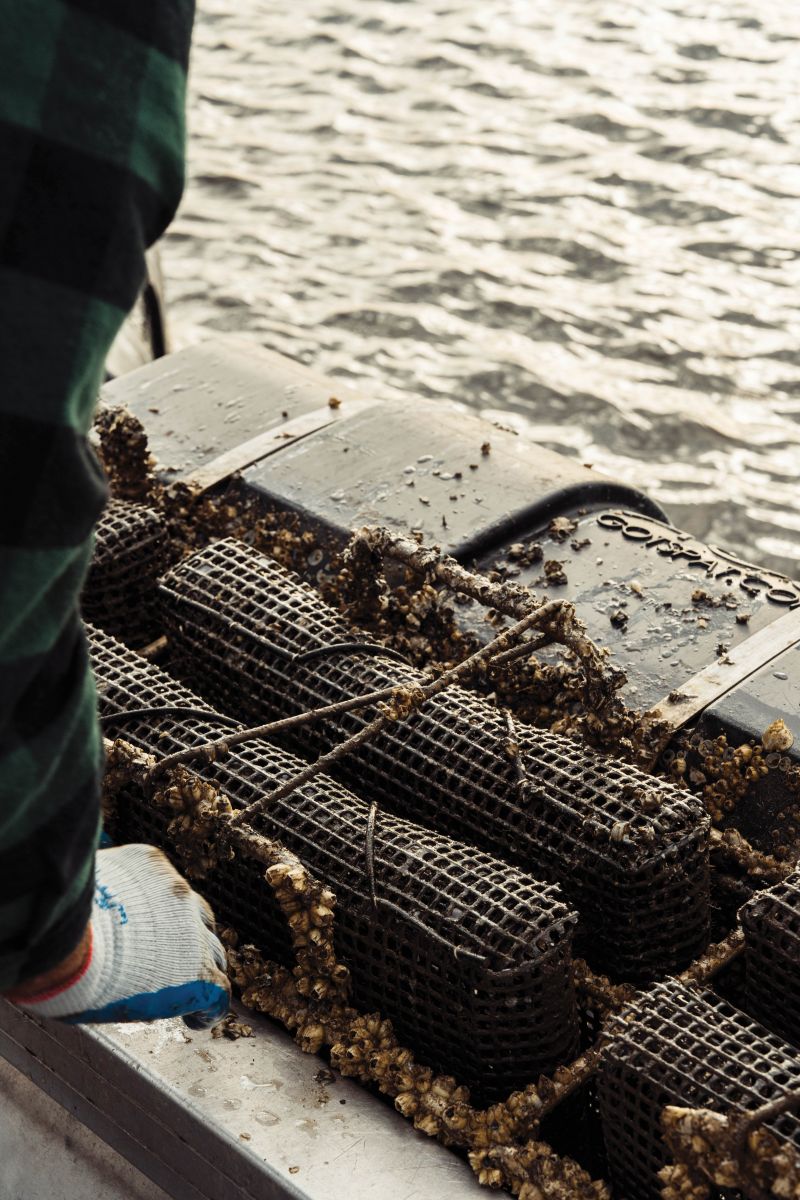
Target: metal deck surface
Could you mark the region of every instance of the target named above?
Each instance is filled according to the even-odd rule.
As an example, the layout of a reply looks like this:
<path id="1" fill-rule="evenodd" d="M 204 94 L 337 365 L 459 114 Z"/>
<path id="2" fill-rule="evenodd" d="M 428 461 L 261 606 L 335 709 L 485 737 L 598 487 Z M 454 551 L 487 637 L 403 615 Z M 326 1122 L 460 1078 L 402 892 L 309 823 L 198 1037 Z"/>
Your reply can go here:
<path id="1" fill-rule="evenodd" d="M 302 1054 L 286 1034 L 268 1021 L 245 1015 L 255 1032 L 253 1039 L 214 1040 L 208 1032 L 188 1031 L 180 1021 L 84 1028 L 39 1023 L 0 999 L 0 1054 L 175 1200 L 386 1200 L 475 1200 L 483 1193 L 466 1163 L 417 1132 L 384 1102 L 357 1085 L 327 1071 L 322 1059 Z"/>
<path id="2" fill-rule="evenodd" d="M 4 1200 L 155 1200 L 170 1200 L 166 1193 L 142 1174 L 15 1068 L 0 1057 L 0 1194 Z"/>

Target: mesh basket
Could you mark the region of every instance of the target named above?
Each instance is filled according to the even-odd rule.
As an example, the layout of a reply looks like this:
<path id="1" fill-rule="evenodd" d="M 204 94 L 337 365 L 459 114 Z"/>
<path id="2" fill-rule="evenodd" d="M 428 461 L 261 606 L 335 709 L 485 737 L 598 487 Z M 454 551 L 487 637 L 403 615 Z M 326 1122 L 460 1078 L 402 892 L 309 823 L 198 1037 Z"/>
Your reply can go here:
<path id="1" fill-rule="evenodd" d="M 748 1112 L 800 1086 L 800 1060 L 794 1050 L 709 990 L 693 988 L 667 980 L 610 1022 L 609 1041 L 603 1056 L 598 1083 L 601 1117 L 610 1170 L 616 1193 L 628 1200 L 659 1200 L 658 1170 L 668 1161 L 660 1130 L 661 1111 L 666 1104 Z M 768 1127 L 800 1146 L 800 1119 L 787 1113 Z"/>
<path id="2" fill-rule="evenodd" d="M 484 853 L 381 812 L 374 836 L 374 876 L 379 905 L 373 909 L 365 860 L 365 836 L 369 806 L 333 780 L 321 775 L 254 820 L 256 828 L 286 845 L 337 894 L 336 937 L 338 952 L 352 970 L 355 1003 L 364 1010 L 376 1009 L 392 1019 L 400 1037 L 426 1061 L 471 1086 L 482 1100 L 494 1099 L 567 1061 L 576 1050 L 578 1022 L 571 976 L 571 941 L 575 918 L 552 885 L 541 884 Z M 106 731 L 160 755 L 221 736 L 228 727 L 187 689 L 104 634 L 88 630 Z M 259 865 L 240 856 L 217 867 L 200 885 L 221 918 L 273 958 L 291 963 L 286 927 Z M 297 772 L 302 764 L 293 755 L 264 741 L 242 744 L 207 772 L 236 806 L 248 805 Z M 166 816 L 133 791 L 116 818 L 115 835 L 125 840 L 144 839 L 169 848 Z M 208 716 L 182 714 L 134 716 L 108 725 L 108 715 L 167 705 L 206 709 Z"/>
<path id="3" fill-rule="evenodd" d="M 706 945 L 708 926 L 708 818 L 698 800 L 621 762 L 597 755 L 570 739 L 528 728 L 518 728 L 519 761 L 508 754 L 508 728 L 503 714 L 488 701 L 462 688 L 450 688 L 408 721 L 395 724 L 336 766 L 338 778 L 399 814 L 495 853 L 527 870 L 557 880 L 581 914 L 586 937 L 585 951 L 595 965 L 618 977 L 643 982 L 683 967 Z M 207 548 L 168 573 L 161 587 L 163 617 L 194 685 L 239 716 L 257 720 L 292 713 L 397 683 L 418 683 L 423 676 L 409 666 L 390 659 L 330 648 L 360 637 L 308 584 L 243 544 L 226 539 Z M 365 710 L 303 728 L 293 745 L 301 752 L 317 755 L 363 727 L 375 710 Z M 521 790 L 518 762 L 529 784 Z M 316 654 L 300 664 L 292 656 Z"/>
<path id="4" fill-rule="evenodd" d="M 746 939 L 746 1009 L 766 1026 L 800 1048 L 800 870 L 789 878 L 758 894 L 741 909 L 740 916 Z"/>
<path id="5" fill-rule="evenodd" d="M 119 637 L 129 646 L 139 648 L 154 640 L 158 633 L 156 618 L 156 580 L 164 565 L 165 547 L 164 531 L 157 513 L 145 505 L 111 499 L 97 527 L 94 554 L 82 595 L 81 606 L 85 619 Z"/>

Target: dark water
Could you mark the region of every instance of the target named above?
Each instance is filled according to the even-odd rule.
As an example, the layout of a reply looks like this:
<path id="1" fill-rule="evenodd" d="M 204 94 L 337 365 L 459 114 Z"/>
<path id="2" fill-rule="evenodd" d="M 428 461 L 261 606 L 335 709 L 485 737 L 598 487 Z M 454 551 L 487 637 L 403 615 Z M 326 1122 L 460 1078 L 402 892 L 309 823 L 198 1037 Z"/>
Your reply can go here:
<path id="1" fill-rule="evenodd" d="M 165 253 L 178 342 L 221 331 L 235 331 L 383 396 L 419 393 L 479 409 L 539 441 L 647 489 L 685 528 L 763 563 L 797 574 L 800 545 L 800 6 L 793 0 L 607 3 L 597 0 L 305 0 L 287 6 L 274 0 L 200 0 L 191 95 L 191 184 Z"/>

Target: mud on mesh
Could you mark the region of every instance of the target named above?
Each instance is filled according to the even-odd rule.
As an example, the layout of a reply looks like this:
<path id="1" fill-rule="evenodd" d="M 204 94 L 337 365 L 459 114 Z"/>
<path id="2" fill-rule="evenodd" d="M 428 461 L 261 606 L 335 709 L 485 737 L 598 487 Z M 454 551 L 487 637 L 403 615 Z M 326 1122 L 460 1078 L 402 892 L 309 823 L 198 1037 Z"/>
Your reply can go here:
<path id="1" fill-rule="evenodd" d="M 407 721 L 394 725 L 336 766 L 337 777 L 401 815 L 497 854 L 527 870 L 559 881 L 567 898 L 579 909 L 587 936 L 582 949 L 597 967 L 633 981 L 646 981 L 684 967 L 706 945 L 708 926 L 708 819 L 699 800 L 622 763 L 596 754 L 570 739 L 520 726 L 516 731 L 528 789 L 521 793 L 516 764 L 509 756 L 506 718 L 492 703 L 465 689 L 451 687 Z M 308 584 L 243 544 L 226 539 L 207 548 L 168 573 L 160 587 L 163 618 L 193 685 L 238 716 L 256 720 L 292 713 L 398 683 L 417 683 L 423 676 L 405 663 L 340 651 L 292 664 L 292 656 L 366 638 L 347 624 Z M 300 752 L 315 757 L 360 729 L 375 713 L 368 709 L 302 728 L 291 745 Z"/>
<path id="2" fill-rule="evenodd" d="M 336 940 L 338 953 L 351 968 L 356 1005 L 392 1018 L 399 1035 L 426 1061 L 470 1085 L 481 1099 L 495 1099 L 551 1070 L 576 1052 L 578 1020 L 571 978 L 571 940 L 576 919 L 552 885 L 541 884 L 488 855 L 385 813 L 378 814 L 374 843 L 375 885 L 380 904 L 373 910 L 365 861 L 365 835 L 369 805 L 322 775 L 253 820 L 258 829 L 288 846 L 337 895 Z M 208 710 L 209 716 L 152 715 L 106 724 L 107 736 L 119 736 L 160 756 L 222 735 L 228 726 L 193 693 L 101 632 L 88 630 L 103 717 L 143 707 L 186 706 Z M 217 868 L 200 886 L 222 918 L 273 958 L 292 963 L 286 927 L 259 866 L 240 857 Z M 296 773 L 302 764 L 293 754 L 262 741 L 234 748 L 226 760 L 203 770 L 237 806 L 246 806 Z M 132 793 L 124 811 L 117 814 L 117 837 L 143 839 L 167 847 L 166 816 Z"/>
<path id="3" fill-rule="evenodd" d="M 97 526 L 94 554 L 80 602 L 85 619 L 119 637 L 134 648 L 140 648 L 158 637 L 156 613 L 156 580 L 164 565 L 165 539 L 162 523 L 157 513 L 146 505 L 111 499 Z"/>
<path id="4" fill-rule="evenodd" d="M 785 880 L 759 893 L 740 910 L 740 918 L 746 941 L 746 1005 L 749 1012 L 766 1026 L 800 1048 L 800 871 L 796 871 Z"/>
<path id="5" fill-rule="evenodd" d="M 601 1062 L 598 1089 L 603 1130 L 614 1192 L 628 1200 L 660 1200 L 657 1172 L 668 1160 L 660 1131 L 660 1115 L 666 1103 L 719 1110 L 750 1111 L 800 1086 L 800 1059 L 795 1050 L 709 990 L 693 988 L 667 980 L 611 1021 L 609 1032 L 611 1039 Z M 800 1119 L 787 1113 L 768 1126 L 800 1148 Z"/>

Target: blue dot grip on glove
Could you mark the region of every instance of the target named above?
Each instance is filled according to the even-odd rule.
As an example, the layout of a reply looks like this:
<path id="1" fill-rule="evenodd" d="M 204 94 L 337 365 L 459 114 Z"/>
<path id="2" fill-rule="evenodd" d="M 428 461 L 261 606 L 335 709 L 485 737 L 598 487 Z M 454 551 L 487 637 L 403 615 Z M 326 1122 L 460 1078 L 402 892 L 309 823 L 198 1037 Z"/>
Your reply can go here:
<path id="1" fill-rule="evenodd" d="M 21 1006 L 38 1015 L 77 1024 L 128 1021 L 148 1021 L 179 1016 L 193 1028 L 208 1028 L 223 1018 L 229 1010 L 230 986 L 225 973 L 225 951 L 213 931 L 213 913 L 208 905 L 175 870 L 161 851 L 146 845 L 132 844 L 99 851 L 96 857 L 96 880 L 91 923 L 91 948 L 87 961 L 76 976 L 61 987 L 21 1001 Z"/>

